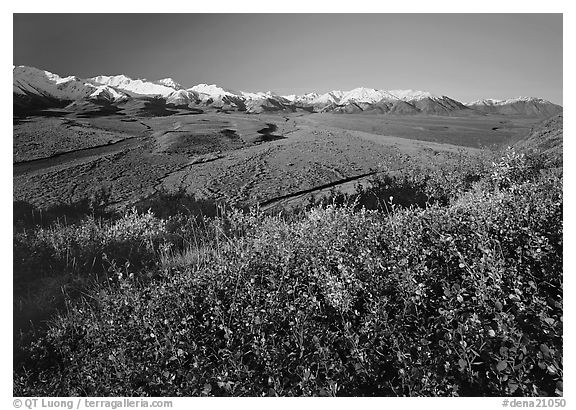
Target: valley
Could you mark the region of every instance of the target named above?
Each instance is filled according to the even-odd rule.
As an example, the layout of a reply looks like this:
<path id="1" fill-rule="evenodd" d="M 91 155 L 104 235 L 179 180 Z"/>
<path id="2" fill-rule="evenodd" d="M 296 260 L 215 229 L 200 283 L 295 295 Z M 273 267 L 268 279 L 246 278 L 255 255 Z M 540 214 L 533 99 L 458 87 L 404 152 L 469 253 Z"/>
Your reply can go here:
<path id="1" fill-rule="evenodd" d="M 465 117 L 371 115 L 367 114 L 289 113 L 254 114 L 213 112 L 191 113 L 187 110 L 175 110 L 171 116 L 138 116 L 128 110 L 109 115 L 85 117 L 72 109 L 47 116 L 31 116 L 14 122 L 14 201 L 22 201 L 43 209 L 62 204 L 73 204 L 89 196 L 99 186 L 109 190 L 111 204 L 116 208 L 130 207 L 160 192 L 183 191 L 199 199 L 243 206 L 273 203 L 292 196 L 305 200 L 307 195 L 297 193 L 321 191 L 323 186 L 350 185 L 350 179 L 362 181 L 373 172 L 385 170 L 398 155 L 414 156 L 424 161 L 441 162 L 443 157 L 456 155 L 460 152 L 473 153 L 482 147 L 502 146 L 525 135 L 539 119 L 517 118 L 494 115 Z"/>

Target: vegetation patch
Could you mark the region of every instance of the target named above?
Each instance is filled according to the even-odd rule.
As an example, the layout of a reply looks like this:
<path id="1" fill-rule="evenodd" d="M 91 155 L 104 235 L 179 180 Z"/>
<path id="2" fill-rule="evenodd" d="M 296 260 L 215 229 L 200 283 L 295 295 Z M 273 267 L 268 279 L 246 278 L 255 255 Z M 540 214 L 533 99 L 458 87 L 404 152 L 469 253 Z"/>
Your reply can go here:
<path id="1" fill-rule="evenodd" d="M 563 394 L 562 171 L 510 150 L 497 160 L 477 167 L 438 171 L 438 179 L 415 169 L 387 176 L 371 193 L 383 207 L 358 206 L 365 191 L 338 203 L 337 193 L 330 201 L 287 214 L 268 214 L 257 210 L 222 210 L 212 217 L 194 216 L 178 208 L 163 213 L 131 211 L 115 218 L 89 217 L 70 225 L 57 224 L 20 230 L 15 237 L 15 298 L 41 294 L 35 283 L 41 278 L 58 278 L 69 286 L 84 278 L 77 294 L 66 294 L 61 308 L 50 320 L 21 339 L 14 377 L 15 396 L 207 396 L 537 396 Z M 436 186 L 435 181 L 447 177 L 453 182 Z"/>

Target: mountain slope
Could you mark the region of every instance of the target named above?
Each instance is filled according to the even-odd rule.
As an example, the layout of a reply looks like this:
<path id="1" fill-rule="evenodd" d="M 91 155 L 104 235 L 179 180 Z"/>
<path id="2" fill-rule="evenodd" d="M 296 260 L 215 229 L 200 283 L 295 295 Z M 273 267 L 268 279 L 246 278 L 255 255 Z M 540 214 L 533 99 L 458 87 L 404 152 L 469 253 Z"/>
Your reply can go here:
<path id="1" fill-rule="evenodd" d="M 463 104 L 446 96 L 440 97 L 433 97 L 423 96 L 420 98 L 408 100 L 416 109 L 423 113 L 441 115 L 450 115 L 453 113 L 459 113 L 470 109 Z"/>
<path id="2" fill-rule="evenodd" d="M 518 97 L 506 100 L 486 99 L 467 103 L 466 106 L 482 113 L 510 115 L 535 116 L 544 118 L 559 114 L 563 111 L 562 107 L 540 98 L 528 97 Z"/>
<path id="3" fill-rule="evenodd" d="M 63 78 L 50 72 L 26 66 L 13 66 L 13 105 L 16 113 L 25 112 L 30 109 L 53 107 L 63 107 L 74 101 L 87 100 L 110 104 L 125 101 L 129 98 L 127 94 L 106 85 L 97 85 L 73 76 Z"/>
<path id="4" fill-rule="evenodd" d="M 191 105 L 196 105 L 200 103 L 201 99 L 198 93 L 194 91 L 190 90 L 179 89 L 179 90 L 174 91 L 166 97 L 166 104 L 172 105 L 178 107 L 188 107 Z"/>
<path id="5" fill-rule="evenodd" d="M 124 75 L 106 76 L 102 75 L 83 80 L 75 76 L 61 77 L 56 74 L 26 66 L 14 66 L 13 71 L 13 103 L 16 112 L 25 114 L 29 109 L 66 106 L 75 101 L 92 101 L 101 104 L 117 105 L 132 99 L 144 99 L 141 105 L 136 102 L 134 106 L 162 105 L 193 110 L 244 111 L 250 113 L 292 111 L 410 115 L 422 114 L 446 116 L 498 114 L 545 118 L 562 113 L 562 107 L 542 99 L 522 97 L 508 100 L 485 99 L 466 104 L 461 103 L 447 96 L 438 96 L 426 91 L 410 90 L 379 90 L 371 88 L 359 87 L 349 91 L 334 90 L 323 94 L 312 92 L 301 95 L 280 96 L 272 92 L 238 92 L 212 84 L 199 84 L 186 89 L 170 77 L 154 81 L 143 79 L 133 79 Z M 78 103 L 71 108 L 84 105 Z"/>

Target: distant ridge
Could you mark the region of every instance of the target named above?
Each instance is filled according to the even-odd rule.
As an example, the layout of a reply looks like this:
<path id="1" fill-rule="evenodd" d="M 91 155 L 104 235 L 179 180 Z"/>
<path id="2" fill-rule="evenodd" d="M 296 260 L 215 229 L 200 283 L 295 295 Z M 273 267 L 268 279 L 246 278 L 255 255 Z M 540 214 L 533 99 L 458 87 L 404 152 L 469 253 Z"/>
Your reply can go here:
<path id="1" fill-rule="evenodd" d="M 62 77 L 50 72 L 27 66 L 13 66 L 13 97 L 15 112 L 50 107 L 65 107 L 73 102 L 90 101 L 100 104 L 116 105 L 133 99 L 146 98 L 162 99 L 167 106 L 193 109 L 197 112 L 208 109 L 254 113 L 269 112 L 322 112 L 411 115 L 423 114 L 444 116 L 459 115 L 483 115 L 496 114 L 546 118 L 562 112 L 562 107 L 540 98 L 520 97 L 507 100 L 484 99 L 465 104 L 446 96 L 439 96 L 426 91 L 410 90 L 379 90 L 371 88 L 359 87 L 349 91 L 334 90 L 323 94 L 314 93 L 280 96 L 272 92 L 240 92 L 226 89 L 214 84 L 200 84 L 185 88 L 170 78 L 151 81 L 144 79 L 133 79 L 125 75 L 101 76 L 83 79 L 74 76 Z"/>
<path id="2" fill-rule="evenodd" d="M 558 114 L 562 111 L 561 107 L 546 100 L 540 98 L 528 97 L 518 97 L 504 100 L 489 99 L 479 100 L 466 104 L 466 106 L 480 112 L 493 114 L 516 115 L 543 117 L 549 117 Z"/>

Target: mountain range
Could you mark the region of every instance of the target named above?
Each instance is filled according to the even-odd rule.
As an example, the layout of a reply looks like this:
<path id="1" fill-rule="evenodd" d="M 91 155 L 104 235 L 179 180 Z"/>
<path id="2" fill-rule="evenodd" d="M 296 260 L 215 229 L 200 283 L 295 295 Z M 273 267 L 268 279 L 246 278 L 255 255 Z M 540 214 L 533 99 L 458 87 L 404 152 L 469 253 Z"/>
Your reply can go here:
<path id="1" fill-rule="evenodd" d="M 451 116 L 496 114 L 547 117 L 561 113 L 562 107 L 540 98 L 530 97 L 521 97 L 504 100 L 486 99 L 467 103 L 463 103 L 444 95 L 440 96 L 425 91 L 403 90 L 379 90 L 361 87 L 348 91 L 334 90 L 323 94 L 313 93 L 280 96 L 272 92 L 250 92 L 229 90 L 216 85 L 200 84 L 186 88 L 169 78 L 152 81 L 141 79 L 133 79 L 124 75 L 107 76 L 103 75 L 84 79 L 73 76 L 63 77 L 47 71 L 27 66 L 13 66 L 13 97 L 15 113 L 24 113 L 34 109 L 53 107 L 76 107 L 88 104 L 109 108 L 118 108 L 138 101 L 159 106 L 189 109 L 201 112 L 209 109 L 224 111 L 243 111 L 249 113 L 302 111 L 307 112 L 361 113 L 385 114 L 426 114 Z"/>

